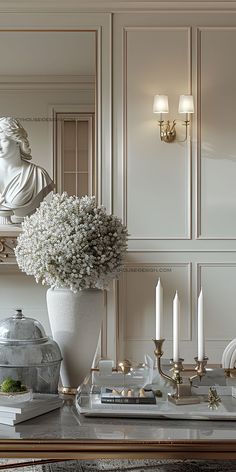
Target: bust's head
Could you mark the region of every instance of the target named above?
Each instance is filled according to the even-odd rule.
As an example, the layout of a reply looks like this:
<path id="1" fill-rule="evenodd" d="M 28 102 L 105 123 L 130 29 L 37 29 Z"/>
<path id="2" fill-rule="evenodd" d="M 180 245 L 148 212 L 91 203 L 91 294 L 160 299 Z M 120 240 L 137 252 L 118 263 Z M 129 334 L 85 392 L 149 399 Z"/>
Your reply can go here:
<path id="1" fill-rule="evenodd" d="M 32 157 L 28 139 L 28 135 L 26 131 L 17 119 L 10 117 L 0 117 L 0 137 L 8 138 L 18 143 L 19 145 L 21 158 L 24 160 L 30 160 Z"/>

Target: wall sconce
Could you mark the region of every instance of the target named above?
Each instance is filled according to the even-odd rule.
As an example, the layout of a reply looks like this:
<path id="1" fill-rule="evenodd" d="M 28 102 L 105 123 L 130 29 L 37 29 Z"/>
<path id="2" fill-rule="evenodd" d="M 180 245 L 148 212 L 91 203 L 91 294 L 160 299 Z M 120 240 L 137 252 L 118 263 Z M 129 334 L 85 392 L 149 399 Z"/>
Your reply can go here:
<path id="1" fill-rule="evenodd" d="M 153 113 L 160 113 L 160 120 L 158 121 L 160 129 L 160 139 L 166 143 L 170 143 L 176 140 L 176 129 L 175 131 L 176 119 L 171 123 L 169 120 L 165 121 L 162 118 L 162 114 L 169 113 L 168 96 L 166 95 L 155 95 L 153 105 Z M 185 138 L 179 142 L 183 142 L 187 140 L 187 130 L 190 122 L 189 118 L 189 114 L 194 112 L 194 104 L 192 95 L 180 95 L 179 99 L 179 103 L 178 114 L 186 114 L 185 120 L 182 123 L 185 128 Z"/>

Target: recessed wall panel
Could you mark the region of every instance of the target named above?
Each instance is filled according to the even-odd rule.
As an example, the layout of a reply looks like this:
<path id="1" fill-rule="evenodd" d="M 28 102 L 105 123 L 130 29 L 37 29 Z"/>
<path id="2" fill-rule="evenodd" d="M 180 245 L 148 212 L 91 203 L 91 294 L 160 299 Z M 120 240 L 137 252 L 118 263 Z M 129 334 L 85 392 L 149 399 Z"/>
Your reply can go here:
<path id="1" fill-rule="evenodd" d="M 199 264 L 198 268 L 199 282 L 199 289 L 201 285 L 204 295 L 204 307 L 205 333 L 206 341 L 228 341 L 236 337 L 236 293 L 235 289 L 236 273 L 236 264 L 223 264 L 213 263 L 211 264 Z"/>
<path id="2" fill-rule="evenodd" d="M 141 359 L 145 351 L 138 353 L 137 349 L 143 350 L 143 341 L 151 341 L 155 336 L 155 290 L 159 276 L 163 287 L 164 297 L 164 311 L 163 330 L 164 338 L 168 340 L 172 340 L 173 299 L 177 289 L 180 298 L 181 306 L 180 324 L 181 340 L 191 340 L 191 268 L 190 264 L 146 264 L 128 265 L 123 276 L 123 290 L 121 310 L 121 315 L 124 325 L 125 355 L 133 347 L 132 358 Z M 170 356 L 172 352 L 168 352 Z"/>
<path id="3" fill-rule="evenodd" d="M 200 135 L 201 139 L 199 161 L 199 221 L 198 234 L 204 238 L 236 238 L 236 157 L 235 134 L 236 86 L 236 63 L 235 58 L 236 28 L 209 28 L 199 31 L 199 66 L 200 74 L 199 78 L 200 112 Z"/>
<path id="4" fill-rule="evenodd" d="M 189 209 L 190 161 L 188 144 L 181 142 L 169 144 L 160 141 L 159 137 L 158 116 L 152 113 L 153 98 L 154 94 L 168 94 L 169 100 L 170 114 L 163 115 L 163 119 L 184 119 L 177 113 L 179 95 L 190 91 L 190 37 L 188 28 L 159 28 L 143 28 L 127 29 L 125 36 L 125 48 L 124 67 L 126 71 L 124 97 L 126 102 L 125 117 L 125 150 L 126 196 L 125 209 L 128 228 L 131 237 L 156 238 L 188 238 L 190 231 Z M 178 120 L 176 127 L 179 140 L 183 138 L 183 126 Z"/>

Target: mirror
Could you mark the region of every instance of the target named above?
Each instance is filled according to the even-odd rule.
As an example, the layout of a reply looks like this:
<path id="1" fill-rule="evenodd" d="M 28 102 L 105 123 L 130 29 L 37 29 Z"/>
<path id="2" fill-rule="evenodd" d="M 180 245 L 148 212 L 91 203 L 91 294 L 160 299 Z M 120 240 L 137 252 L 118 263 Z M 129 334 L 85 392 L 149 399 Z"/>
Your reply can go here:
<path id="1" fill-rule="evenodd" d="M 0 74 L 0 116 L 17 117 L 27 132 L 32 153 L 32 162 L 44 168 L 56 184 L 56 190 L 61 192 L 65 189 L 70 194 L 97 194 L 97 165 L 96 140 L 98 140 L 96 112 L 97 66 L 97 31 L 58 30 L 52 31 L 0 31 L 0 42 L 1 65 Z M 43 325 L 46 331 L 50 333 L 45 298 L 46 288 L 36 284 L 34 279 L 19 272 L 17 266 L 3 263 L 0 267 L 0 294 L 1 298 L 0 319 L 12 315 L 16 305 L 22 307 L 26 316 L 37 318 Z"/>
<path id="2" fill-rule="evenodd" d="M 44 168 L 53 179 L 56 184 L 56 189 L 61 192 L 65 190 L 70 194 L 81 196 L 85 194 L 94 194 L 96 190 L 95 161 L 95 130 L 96 48 L 96 31 L 75 31 L 30 31 L 0 32 L 1 73 L 0 80 L 0 115 L 18 118 L 22 125 L 26 129 L 32 151 L 32 162 Z"/>

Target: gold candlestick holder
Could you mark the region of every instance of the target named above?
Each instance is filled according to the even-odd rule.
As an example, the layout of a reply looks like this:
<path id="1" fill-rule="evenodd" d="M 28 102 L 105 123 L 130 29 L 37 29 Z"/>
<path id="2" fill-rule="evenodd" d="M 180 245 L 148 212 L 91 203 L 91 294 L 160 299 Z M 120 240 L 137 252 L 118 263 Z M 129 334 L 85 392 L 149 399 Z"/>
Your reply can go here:
<path id="1" fill-rule="evenodd" d="M 206 367 L 208 360 L 207 356 L 206 358 L 205 356 L 203 360 L 198 360 L 198 359 L 196 356 L 194 359 L 196 364 L 195 368 L 196 374 L 190 377 L 190 382 L 192 385 L 192 381 L 196 378 L 199 378 L 201 381 L 201 379 L 206 373 Z"/>
<path id="2" fill-rule="evenodd" d="M 161 365 L 161 359 L 164 353 L 163 348 L 163 344 L 166 339 L 160 339 L 158 340 L 154 339 L 155 348 L 154 353 L 156 357 L 156 367 L 160 376 L 173 384 L 177 392 L 168 395 L 168 400 L 176 405 L 180 405 L 195 404 L 199 403 L 203 400 L 200 395 L 193 395 L 191 391 L 191 387 L 193 378 L 198 377 L 202 377 L 206 372 L 205 368 L 208 359 L 205 357 L 203 361 L 199 361 L 195 357 L 196 366 L 195 368 L 196 372 L 195 376 L 189 378 L 188 383 L 184 382 L 181 373 L 184 371 L 183 364 L 184 359 L 179 358 L 178 361 L 171 360 L 171 366 L 172 376 L 170 376 L 163 371 Z"/>
<path id="3" fill-rule="evenodd" d="M 179 357 L 178 361 L 174 361 L 172 358 L 170 361 L 171 367 L 172 365 L 171 371 L 173 372 L 172 375 L 173 380 L 177 381 L 176 382 L 176 384 L 178 384 L 182 383 L 182 381 L 181 373 L 184 369 L 183 367 L 183 363 L 184 359 L 180 358 Z"/>

